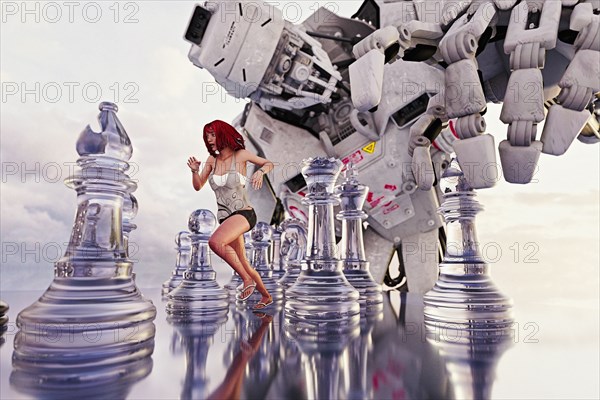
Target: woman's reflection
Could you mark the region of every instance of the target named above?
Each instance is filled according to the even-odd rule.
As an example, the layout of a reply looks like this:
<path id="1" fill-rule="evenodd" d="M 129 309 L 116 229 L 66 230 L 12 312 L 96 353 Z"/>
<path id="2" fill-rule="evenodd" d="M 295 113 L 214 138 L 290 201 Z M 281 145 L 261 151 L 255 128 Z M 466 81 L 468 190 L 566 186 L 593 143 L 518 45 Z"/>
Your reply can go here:
<path id="1" fill-rule="evenodd" d="M 256 353 L 260 347 L 262 341 L 273 319 L 272 315 L 262 312 L 255 312 L 254 314 L 260 321 L 260 325 L 249 340 L 241 340 L 239 348 L 232 361 L 228 369 L 224 380 L 208 398 L 216 400 L 227 399 L 239 399 L 245 374 L 246 366 Z"/>

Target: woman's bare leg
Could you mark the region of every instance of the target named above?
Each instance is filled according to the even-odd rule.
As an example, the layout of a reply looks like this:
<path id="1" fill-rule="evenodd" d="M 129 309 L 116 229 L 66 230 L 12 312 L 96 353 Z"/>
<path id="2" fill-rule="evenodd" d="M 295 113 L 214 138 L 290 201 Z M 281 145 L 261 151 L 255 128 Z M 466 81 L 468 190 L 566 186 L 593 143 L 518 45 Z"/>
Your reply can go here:
<path id="1" fill-rule="evenodd" d="M 212 234 L 208 244 L 210 248 L 230 266 L 237 272 L 244 282 L 244 286 L 247 286 L 253 282 L 253 278 L 247 273 L 243 265 L 240 261 L 234 249 L 228 244 L 250 228 L 248 222 L 242 215 L 235 215 L 226 219 Z"/>
<path id="2" fill-rule="evenodd" d="M 269 300 L 270 295 L 263 283 L 259 273 L 253 268 L 247 259 L 245 254 L 244 239 L 243 235 L 240 235 L 239 237 L 230 243 L 231 247 L 233 248 L 241 262 L 247 272 L 257 284 L 257 289 L 263 296 L 262 300 Z"/>

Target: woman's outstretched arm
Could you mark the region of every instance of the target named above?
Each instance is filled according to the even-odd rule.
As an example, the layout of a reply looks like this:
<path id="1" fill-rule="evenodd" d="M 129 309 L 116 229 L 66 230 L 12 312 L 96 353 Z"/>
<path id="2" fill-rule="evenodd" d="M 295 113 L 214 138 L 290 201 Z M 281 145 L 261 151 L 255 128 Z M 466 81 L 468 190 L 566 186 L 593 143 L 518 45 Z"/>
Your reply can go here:
<path id="1" fill-rule="evenodd" d="M 204 164 L 200 173 L 199 172 L 201 163 L 196 158 L 192 156 L 188 161 L 188 166 L 191 170 L 192 174 L 192 184 L 195 190 L 198 191 L 204 186 L 211 172 L 214 158 L 213 156 L 209 156 Z"/>

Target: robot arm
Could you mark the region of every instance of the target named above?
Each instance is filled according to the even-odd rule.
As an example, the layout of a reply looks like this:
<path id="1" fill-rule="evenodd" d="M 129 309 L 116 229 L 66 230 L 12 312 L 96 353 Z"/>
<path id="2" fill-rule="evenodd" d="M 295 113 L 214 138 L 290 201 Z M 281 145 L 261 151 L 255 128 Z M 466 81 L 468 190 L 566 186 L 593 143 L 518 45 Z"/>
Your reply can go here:
<path id="1" fill-rule="evenodd" d="M 250 98 L 267 110 L 274 107 L 290 110 L 307 108 L 320 103 L 328 103 L 342 77 L 332 64 L 327 53 L 322 48 L 320 42 L 308 35 L 302 28 L 285 20 L 280 10 L 264 2 L 221 1 L 223 2 L 207 2 L 204 7 L 196 6 L 185 37 L 192 45 L 188 57 L 196 67 L 207 69 L 215 78 L 218 83 L 226 89 L 229 94 L 237 98 Z"/>

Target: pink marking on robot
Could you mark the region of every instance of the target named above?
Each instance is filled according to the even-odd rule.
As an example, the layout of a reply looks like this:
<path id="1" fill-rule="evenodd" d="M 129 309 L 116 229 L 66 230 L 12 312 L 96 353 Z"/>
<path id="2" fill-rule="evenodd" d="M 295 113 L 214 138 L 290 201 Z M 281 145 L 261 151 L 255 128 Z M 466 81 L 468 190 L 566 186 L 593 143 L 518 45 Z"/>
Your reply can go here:
<path id="1" fill-rule="evenodd" d="M 449 120 L 449 127 L 453 135 L 458 139 L 460 139 L 455 129 L 453 120 Z"/>
<path id="2" fill-rule="evenodd" d="M 362 154 L 361 150 L 358 150 L 353 153 L 347 156 L 342 159 L 343 164 L 348 164 L 346 163 L 352 162 L 356 164 L 362 161 L 364 158 Z"/>
<path id="3" fill-rule="evenodd" d="M 383 211 L 383 213 L 384 215 L 389 213 L 399 208 L 400 206 L 397 204 L 395 203 L 388 208 Z"/>

